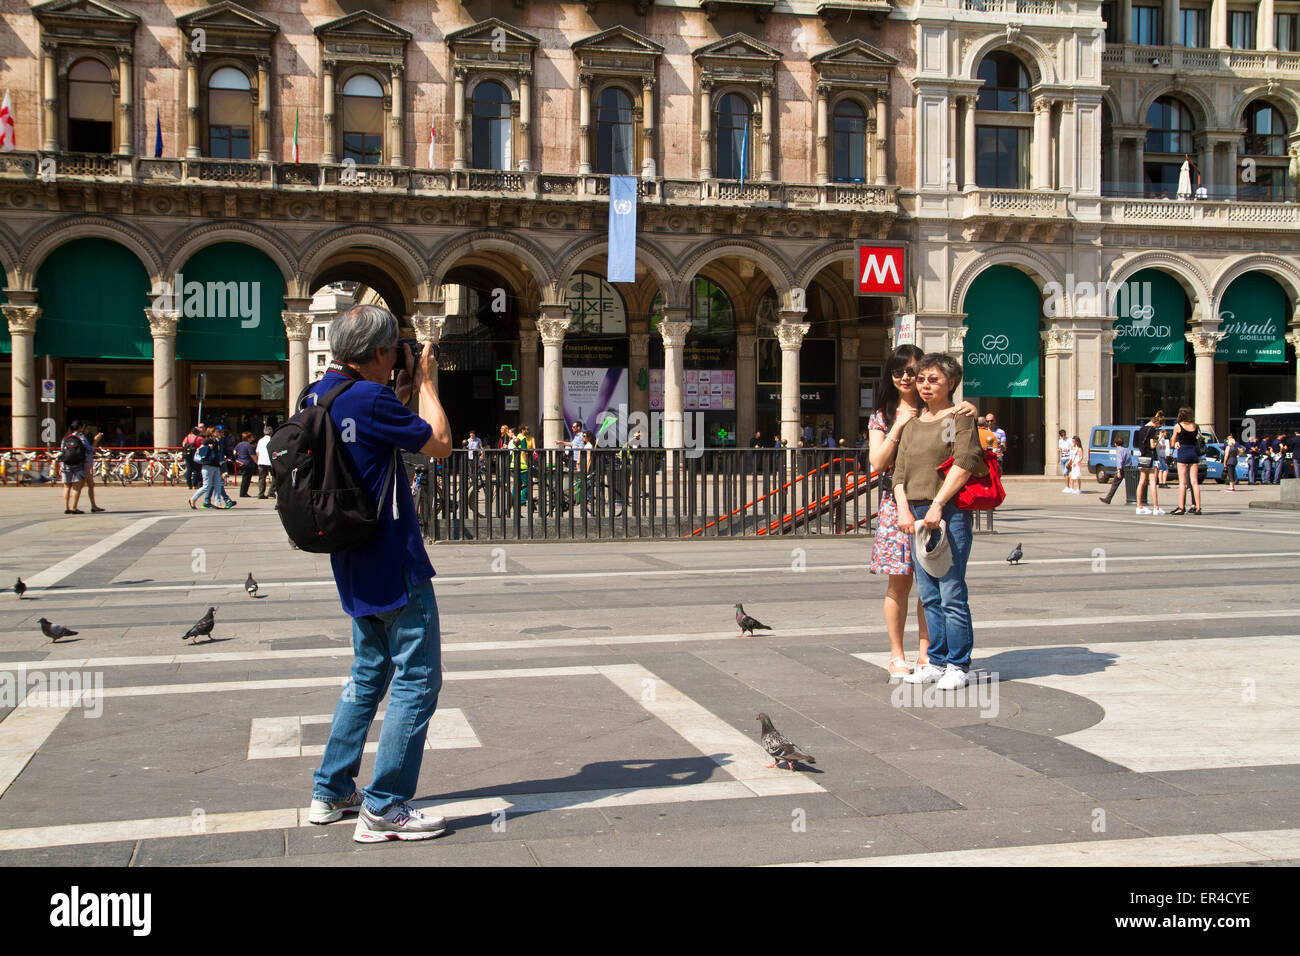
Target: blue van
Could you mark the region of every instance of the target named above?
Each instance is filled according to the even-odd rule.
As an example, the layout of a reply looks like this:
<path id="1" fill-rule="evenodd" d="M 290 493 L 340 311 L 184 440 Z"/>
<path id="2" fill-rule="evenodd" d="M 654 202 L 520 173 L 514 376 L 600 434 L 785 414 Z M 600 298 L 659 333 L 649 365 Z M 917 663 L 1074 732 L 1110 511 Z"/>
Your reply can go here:
<path id="1" fill-rule="evenodd" d="M 1099 483 L 1105 484 L 1113 480 L 1118 466 L 1118 452 L 1113 443 L 1117 436 L 1123 439 L 1121 447 L 1133 448 L 1137 433 L 1146 425 L 1145 421 L 1139 425 L 1129 425 L 1095 426 L 1091 429 L 1088 446 L 1088 470 L 1095 475 Z M 1206 481 L 1208 472 L 1209 449 L 1218 443 L 1212 431 L 1201 429 L 1207 439 L 1198 470 L 1200 481 Z M 1173 457 L 1169 456 L 1166 461 L 1175 478 L 1177 473 Z M 1174 424 L 1166 422 L 1161 430 L 1170 433 Z M 1221 473 L 1222 450 L 1220 445 L 1218 469 Z"/>

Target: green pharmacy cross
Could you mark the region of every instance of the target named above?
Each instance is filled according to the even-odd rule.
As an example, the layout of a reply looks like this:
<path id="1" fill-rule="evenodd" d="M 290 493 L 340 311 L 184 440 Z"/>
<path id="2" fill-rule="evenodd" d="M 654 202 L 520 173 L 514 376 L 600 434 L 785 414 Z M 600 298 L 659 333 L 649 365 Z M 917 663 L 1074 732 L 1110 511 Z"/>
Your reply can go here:
<path id="1" fill-rule="evenodd" d="M 507 387 L 513 384 L 518 378 L 517 372 L 511 364 L 504 364 L 496 370 L 495 377 L 500 384 Z"/>
<path id="2" fill-rule="evenodd" d="M 728 432 L 726 428 L 720 427 L 717 434 L 718 439 L 721 441 L 726 439 L 728 435 Z"/>

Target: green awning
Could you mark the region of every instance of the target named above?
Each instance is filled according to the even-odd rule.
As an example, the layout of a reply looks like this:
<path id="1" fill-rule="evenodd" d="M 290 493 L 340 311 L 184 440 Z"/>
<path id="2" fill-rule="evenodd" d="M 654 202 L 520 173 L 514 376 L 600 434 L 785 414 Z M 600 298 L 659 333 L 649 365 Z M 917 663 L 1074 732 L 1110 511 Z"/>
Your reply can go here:
<path id="1" fill-rule="evenodd" d="M 1269 275 L 1258 272 L 1250 272 L 1239 277 L 1228 287 L 1220 303 L 1220 331 L 1227 333 L 1217 346 L 1215 362 L 1240 362 L 1285 363 L 1285 331 L 1288 318 L 1287 296 L 1280 284 Z"/>
<path id="2" fill-rule="evenodd" d="M 134 254 L 121 245 L 103 238 L 84 238 L 71 241 L 57 248 L 40 266 L 35 281 L 42 314 L 36 325 L 34 349 L 36 355 L 70 358 L 152 359 L 152 342 L 145 310 L 150 306 L 148 271 Z"/>
<path id="3" fill-rule="evenodd" d="M 1113 307 L 1117 317 L 1115 321 L 1114 362 L 1118 364 L 1161 364 L 1184 365 L 1186 349 L 1185 329 L 1190 313 L 1190 304 L 1183 289 L 1174 277 L 1157 269 L 1144 269 L 1134 274 L 1120 289 Z"/>
<path id="4" fill-rule="evenodd" d="M 8 324 L 7 319 L 0 322 L 0 354 L 11 354 L 12 350 L 11 341 L 11 337 L 8 328 Z M 8 299 L 3 290 L 7 285 L 7 276 L 3 270 L 0 270 L 0 305 L 7 303 Z"/>
<path id="5" fill-rule="evenodd" d="M 176 348 L 177 359 L 213 361 L 280 361 L 287 357 L 287 343 L 281 313 L 284 308 L 285 282 L 280 271 L 264 253 L 243 243 L 225 242 L 204 248 L 190 258 L 172 284 L 182 285 L 173 307 L 183 312 L 179 321 Z"/>
<path id="6" fill-rule="evenodd" d="M 1039 318 L 1043 306 L 1038 288 L 1028 276 L 1011 266 L 997 265 L 989 268 L 977 277 L 966 294 L 963 307 L 967 314 L 963 369 L 963 394 L 967 397 L 1037 397 L 1039 392 Z"/>

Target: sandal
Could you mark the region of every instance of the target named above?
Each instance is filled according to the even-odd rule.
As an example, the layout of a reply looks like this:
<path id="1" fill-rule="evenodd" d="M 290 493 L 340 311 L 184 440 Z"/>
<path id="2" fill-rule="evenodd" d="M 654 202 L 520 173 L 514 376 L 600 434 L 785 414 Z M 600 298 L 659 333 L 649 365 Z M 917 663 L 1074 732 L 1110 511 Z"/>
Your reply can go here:
<path id="1" fill-rule="evenodd" d="M 101 513 L 106 511 L 106 509 L 102 507 L 96 506 L 92 506 L 92 513 Z"/>
<path id="2" fill-rule="evenodd" d="M 1171 515 L 1182 515 L 1186 513 L 1185 509 L 1180 507 L 1168 513 Z"/>
<path id="3" fill-rule="evenodd" d="M 194 510 L 197 510 L 197 507 L 195 503 L 191 498 L 188 503 L 189 503 L 189 507 Z"/>

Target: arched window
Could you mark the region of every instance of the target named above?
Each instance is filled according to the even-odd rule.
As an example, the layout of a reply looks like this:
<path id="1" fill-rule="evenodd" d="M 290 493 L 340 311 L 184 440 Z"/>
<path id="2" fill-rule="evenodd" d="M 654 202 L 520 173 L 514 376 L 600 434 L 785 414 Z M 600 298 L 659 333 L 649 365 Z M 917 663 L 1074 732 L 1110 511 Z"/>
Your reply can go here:
<path id="1" fill-rule="evenodd" d="M 695 277 L 694 292 L 689 305 L 689 319 L 692 333 L 700 335 L 729 335 L 734 333 L 735 327 L 734 310 L 729 296 L 718 284 L 704 277 Z M 656 331 L 663 317 L 664 295 L 659 291 L 652 301 L 650 312 L 650 328 Z"/>
<path id="2" fill-rule="evenodd" d="M 114 99 L 111 74 L 108 68 L 99 60 L 88 58 L 76 62 L 68 73 L 68 147 L 69 151 L 108 154 L 113 152 L 113 129 Z"/>
<path id="3" fill-rule="evenodd" d="M 1287 138 L 1290 131 L 1281 111 L 1266 102 L 1251 103 L 1245 113 L 1245 132 L 1239 147 L 1240 156 L 1251 158 L 1249 163 L 1241 162 L 1237 164 L 1239 181 L 1237 187 L 1238 198 L 1262 201 L 1281 201 L 1287 199 L 1289 158 L 1287 150 Z"/>
<path id="4" fill-rule="evenodd" d="M 838 182 L 865 182 L 866 143 L 866 115 L 861 105 L 852 99 L 844 98 L 837 103 L 834 112 L 833 161 L 833 181 Z"/>
<path id="5" fill-rule="evenodd" d="M 382 163 L 383 147 L 383 88 L 373 76 L 361 74 L 350 78 L 343 87 L 342 107 L 343 155 L 344 160 L 351 159 L 358 165 L 377 165 Z"/>
<path id="6" fill-rule="evenodd" d="M 250 79 L 241 71 L 231 67 L 224 67 L 215 71 L 208 80 L 208 135 L 209 157 L 226 159 L 249 159 L 251 155 L 252 106 L 250 96 Z"/>
<path id="7" fill-rule="evenodd" d="M 1246 131 L 1242 144 L 1241 152 L 1246 155 L 1259 156 L 1287 156 L 1286 138 L 1289 131 L 1281 112 L 1276 108 L 1266 103 L 1255 103 L 1248 107 L 1245 115 L 1246 121 Z"/>
<path id="8" fill-rule="evenodd" d="M 618 87 L 608 87 L 601 91 L 597 105 L 596 173 L 628 176 L 633 173 L 634 155 L 634 113 L 632 100 L 628 93 Z"/>
<path id="9" fill-rule="evenodd" d="M 716 155 L 715 176 L 720 179 L 752 179 L 752 165 L 750 160 L 753 153 L 751 129 L 752 106 L 742 95 L 730 93 L 720 97 L 716 111 Z"/>
<path id="10" fill-rule="evenodd" d="M 1182 163 L 1193 150 L 1193 119 L 1189 108 L 1179 100 L 1167 96 L 1158 98 L 1149 108 L 1146 121 L 1149 128 L 1146 136 L 1143 175 L 1143 188 L 1146 195 L 1172 197 L 1177 195 Z M 1190 185 L 1194 193 L 1198 185 L 1194 172 Z"/>
<path id="11" fill-rule="evenodd" d="M 472 166 L 477 169 L 494 170 L 507 170 L 511 168 L 511 95 L 501 83 L 494 81 L 483 81 L 474 88 L 472 102 Z"/>
<path id="12" fill-rule="evenodd" d="M 1012 53 L 1000 51 L 991 53 L 982 60 L 976 77 L 984 83 L 978 94 L 977 109 L 987 111 L 1030 112 L 1029 73 L 1019 59 Z"/>

